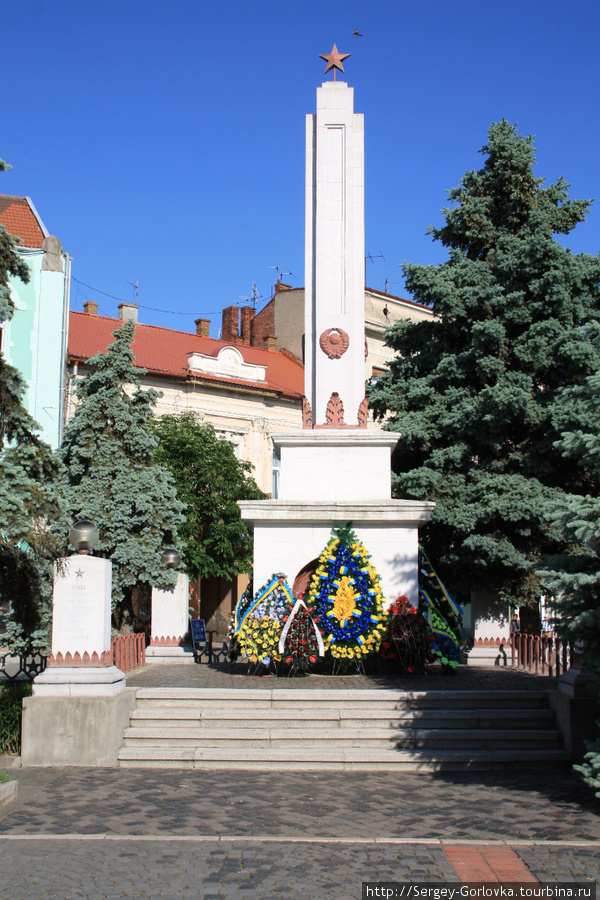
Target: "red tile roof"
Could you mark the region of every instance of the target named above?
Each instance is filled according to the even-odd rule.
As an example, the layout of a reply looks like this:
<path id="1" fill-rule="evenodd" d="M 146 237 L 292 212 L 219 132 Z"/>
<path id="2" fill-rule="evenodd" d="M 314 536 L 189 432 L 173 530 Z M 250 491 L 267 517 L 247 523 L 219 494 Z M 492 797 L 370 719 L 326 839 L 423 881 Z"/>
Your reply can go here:
<path id="1" fill-rule="evenodd" d="M 222 341 L 161 327 L 136 324 L 133 348 L 135 363 L 152 373 L 184 378 L 188 375 L 188 354 L 194 352 L 216 357 L 221 349 L 230 344 Z M 194 373 L 194 377 L 204 381 L 238 385 L 260 391 L 276 391 L 288 397 L 301 398 L 304 388 L 304 369 L 301 363 L 279 351 L 269 351 L 237 344 L 245 362 L 266 367 L 265 382 L 253 382 L 216 375 Z M 112 333 L 123 324 L 121 320 L 71 311 L 70 320 L 68 350 L 70 360 L 86 361 L 100 351 L 105 351 L 109 344 L 113 342 Z"/>
<path id="2" fill-rule="evenodd" d="M 22 246 L 30 248 L 41 248 L 46 235 L 44 227 L 36 212 L 29 198 L 0 195 L 0 222 L 11 235 L 22 239 Z"/>

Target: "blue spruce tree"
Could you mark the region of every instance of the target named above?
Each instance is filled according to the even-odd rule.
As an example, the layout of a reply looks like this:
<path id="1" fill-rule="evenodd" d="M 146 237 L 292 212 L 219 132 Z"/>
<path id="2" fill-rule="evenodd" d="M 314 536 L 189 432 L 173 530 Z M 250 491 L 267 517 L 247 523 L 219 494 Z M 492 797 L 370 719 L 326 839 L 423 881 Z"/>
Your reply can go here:
<path id="1" fill-rule="evenodd" d="M 388 332 L 387 342 L 398 355 L 370 394 L 374 414 L 403 435 L 393 457 L 395 495 L 434 500 L 437 504 L 432 521 L 421 536 L 445 581 L 466 600 L 474 586 L 499 590 L 520 603 L 539 592 L 538 568 L 543 554 L 567 548 L 569 538 L 551 524 L 556 503 L 562 493 L 585 494 L 585 472 L 566 458 L 556 444 L 562 434 L 553 414 L 556 395 L 567 386 L 584 385 L 587 378 L 600 370 L 600 259 L 587 255 L 574 255 L 554 238 L 568 233 L 585 218 L 590 202 L 569 199 L 564 179 L 546 187 L 534 174 L 535 153 L 531 137 L 524 138 L 505 120 L 490 127 L 483 169 L 468 172 L 450 195 L 453 207 L 444 210 L 445 224 L 429 232 L 449 250 L 449 260 L 437 266 L 405 265 L 407 285 L 416 300 L 431 307 L 436 317 L 425 321 L 399 323 Z"/>
<path id="2" fill-rule="evenodd" d="M 177 528 L 183 520 L 184 507 L 177 497 L 175 483 L 168 470 L 154 462 L 153 454 L 158 442 L 152 423 L 154 403 L 160 395 L 156 390 L 140 388 L 140 376 L 144 371 L 135 367 L 131 344 L 134 333 L 134 323 L 128 322 L 113 333 L 115 340 L 105 353 L 99 353 L 88 362 L 89 372 L 75 386 L 79 402 L 73 417 L 66 427 L 60 454 L 66 472 L 64 490 L 68 511 L 61 525 L 63 535 L 68 533 L 70 524 L 80 518 L 92 519 L 99 528 L 100 538 L 93 554 L 111 559 L 113 566 L 113 604 L 130 601 L 131 590 L 145 583 L 167 589 L 175 584 L 176 574 L 164 568 L 160 556 L 167 547 L 177 545 Z"/>

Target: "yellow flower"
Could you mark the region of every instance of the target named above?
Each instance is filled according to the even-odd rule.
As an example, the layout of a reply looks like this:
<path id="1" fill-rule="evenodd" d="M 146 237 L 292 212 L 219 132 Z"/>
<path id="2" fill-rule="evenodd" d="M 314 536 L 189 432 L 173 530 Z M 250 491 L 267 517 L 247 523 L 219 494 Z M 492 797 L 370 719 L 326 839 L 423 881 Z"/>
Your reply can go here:
<path id="1" fill-rule="evenodd" d="M 350 576 L 345 576 L 340 579 L 339 587 L 336 593 L 333 608 L 334 615 L 344 628 L 345 624 L 352 616 L 356 609 L 356 604 L 357 594 L 350 583 L 351 581 Z"/>

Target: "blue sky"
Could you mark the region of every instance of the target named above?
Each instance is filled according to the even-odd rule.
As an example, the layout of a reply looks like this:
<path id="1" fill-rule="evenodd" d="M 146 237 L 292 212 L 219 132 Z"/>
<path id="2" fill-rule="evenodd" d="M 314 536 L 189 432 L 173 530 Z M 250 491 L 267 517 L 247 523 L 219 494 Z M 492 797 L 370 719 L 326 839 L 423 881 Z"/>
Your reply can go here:
<path id="1" fill-rule="evenodd" d="M 440 223 L 447 193 L 469 169 L 482 165 L 481 148 L 491 123 L 505 117 L 526 134 L 535 134 L 539 177 L 568 179 L 573 197 L 598 198 L 587 220 L 565 242 L 576 252 L 600 252 L 600 64 L 599 60 L 600 4 L 591 0 L 513 0 L 409 3 L 404 0 L 206 2 L 202 0 L 74 2 L 27 0 L 2 6 L 4 84 L 0 130 L 0 154 L 14 169 L 0 177 L 0 194 L 30 195 L 49 231 L 58 236 L 73 259 L 72 309 L 81 310 L 85 299 L 98 299 L 101 313 L 116 316 L 118 299 L 133 300 L 134 292 L 127 282 L 139 282 L 140 322 L 193 331 L 195 317 L 213 318 L 212 336 L 217 337 L 221 309 L 250 295 L 255 281 L 262 305 L 271 294 L 278 266 L 284 280 L 297 287 L 304 283 L 304 115 L 315 110 L 315 89 L 326 79 L 320 54 L 337 48 L 352 55 L 345 63 L 346 79 L 355 89 L 355 110 L 365 114 L 366 218 L 367 284 L 406 297 L 400 265 L 404 260 L 425 263 L 443 261 L 446 252 L 426 235 L 427 225 Z"/>

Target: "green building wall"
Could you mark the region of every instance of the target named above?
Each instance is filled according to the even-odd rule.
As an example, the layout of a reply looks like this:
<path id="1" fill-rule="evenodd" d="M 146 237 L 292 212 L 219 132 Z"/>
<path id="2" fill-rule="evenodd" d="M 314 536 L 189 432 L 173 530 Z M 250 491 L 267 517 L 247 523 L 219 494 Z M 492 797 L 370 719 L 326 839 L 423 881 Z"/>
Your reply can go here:
<path id="1" fill-rule="evenodd" d="M 65 373 L 67 339 L 70 271 L 70 257 L 64 253 L 57 238 L 49 237 L 44 240 L 44 250 L 19 248 L 19 252 L 30 268 L 31 278 L 27 285 L 17 278 L 10 280 L 11 295 L 16 308 L 12 321 L 5 323 L 2 347 L 6 360 L 21 372 L 27 384 L 25 406 L 40 426 L 42 438 L 54 448 L 59 446 L 62 436 L 64 415 Z"/>

